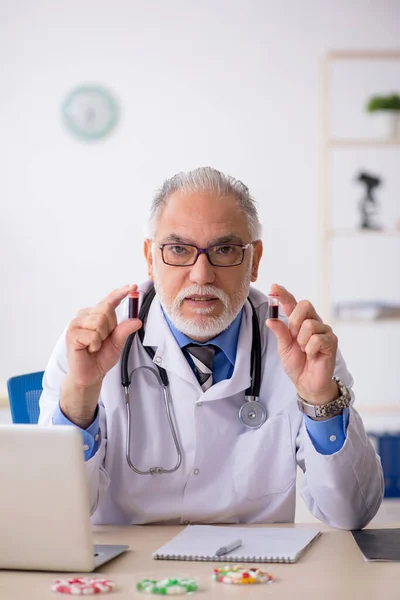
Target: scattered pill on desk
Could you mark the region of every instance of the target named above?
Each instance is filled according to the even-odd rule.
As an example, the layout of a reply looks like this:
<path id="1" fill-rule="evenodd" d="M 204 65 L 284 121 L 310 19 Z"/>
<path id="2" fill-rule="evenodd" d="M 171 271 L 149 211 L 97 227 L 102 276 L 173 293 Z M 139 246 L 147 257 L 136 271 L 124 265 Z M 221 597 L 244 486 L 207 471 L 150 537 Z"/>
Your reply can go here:
<path id="1" fill-rule="evenodd" d="M 215 568 L 213 572 L 213 579 L 216 581 L 227 584 L 240 584 L 244 585 L 255 584 L 272 583 L 274 580 L 274 576 L 256 567 L 249 568 L 245 568 L 239 565 L 227 565 L 221 568 Z"/>
<path id="2" fill-rule="evenodd" d="M 136 589 L 141 592 L 149 594 L 168 595 L 178 595 L 191 594 L 198 590 L 198 583 L 195 579 L 185 578 L 164 578 L 160 580 L 152 579 L 143 579 L 136 584 Z"/>
<path id="3" fill-rule="evenodd" d="M 114 583 L 109 579 L 81 577 L 70 579 L 58 579 L 54 581 L 51 589 L 55 592 L 74 595 L 90 595 L 111 592 L 114 588 Z"/>

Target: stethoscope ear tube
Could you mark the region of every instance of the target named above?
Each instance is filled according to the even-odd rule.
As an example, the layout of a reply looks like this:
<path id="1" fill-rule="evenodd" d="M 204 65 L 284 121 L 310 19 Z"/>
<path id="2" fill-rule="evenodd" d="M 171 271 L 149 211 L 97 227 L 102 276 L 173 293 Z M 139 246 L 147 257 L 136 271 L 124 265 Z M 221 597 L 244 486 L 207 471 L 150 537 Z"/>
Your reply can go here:
<path id="1" fill-rule="evenodd" d="M 127 339 L 124 346 L 121 358 L 121 381 L 122 385 L 125 389 L 129 388 L 131 381 L 128 370 L 128 361 L 130 352 L 134 337 L 136 332 L 130 334 Z"/>
<path id="2" fill-rule="evenodd" d="M 128 366 L 130 351 L 136 331 L 128 337 L 123 350 L 121 358 L 121 381 L 122 385 L 125 389 L 129 388 L 131 382 L 131 378 L 129 374 Z M 149 291 L 146 295 L 142 303 L 138 317 L 144 324 L 144 321 L 147 316 L 150 306 L 156 294 L 154 287 Z M 165 370 L 157 365 L 158 370 L 163 384 L 168 387 L 169 383 L 167 374 Z M 153 360 L 155 354 L 152 348 L 147 346 L 143 346 L 151 359 Z M 143 345 L 144 335 L 144 327 L 143 327 L 137 331 L 141 344 Z"/>
<path id="3" fill-rule="evenodd" d="M 128 364 L 130 352 L 134 337 L 136 333 L 136 331 L 128 336 L 124 346 L 121 358 L 121 381 L 122 385 L 125 389 L 129 388 L 131 382 L 131 378 L 129 374 L 128 368 Z M 144 298 L 138 317 L 142 322 L 146 316 L 149 309 L 151 303 L 155 295 L 155 291 L 153 287 L 148 294 Z M 142 344 L 144 335 L 143 328 L 137 332 Z"/>
<path id="4" fill-rule="evenodd" d="M 261 337 L 259 323 L 253 303 L 248 296 L 248 300 L 252 308 L 252 338 L 251 361 L 251 386 L 245 390 L 245 396 L 250 396 L 258 399 L 260 393 L 261 375 Z"/>

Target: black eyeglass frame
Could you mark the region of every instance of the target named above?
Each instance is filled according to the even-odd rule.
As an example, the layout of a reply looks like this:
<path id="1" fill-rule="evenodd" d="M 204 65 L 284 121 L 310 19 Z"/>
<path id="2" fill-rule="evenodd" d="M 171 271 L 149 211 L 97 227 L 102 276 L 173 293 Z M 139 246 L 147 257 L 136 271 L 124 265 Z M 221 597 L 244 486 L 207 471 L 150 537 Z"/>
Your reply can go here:
<path id="1" fill-rule="evenodd" d="M 205 254 L 211 266 L 215 267 L 228 268 L 241 265 L 244 259 L 245 250 L 255 242 L 251 242 L 247 244 L 228 243 L 224 244 L 214 244 L 206 248 L 198 248 L 196 245 L 176 242 L 167 243 L 161 244 L 156 243 L 157 248 L 161 250 L 162 259 L 164 263 L 168 266 L 179 267 L 189 267 L 194 265 L 197 261 L 200 254 Z M 212 262 L 208 252 L 212 249 L 226 246 L 231 246 L 240 247 L 242 250 L 242 256 L 241 261 L 232 265 L 217 265 Z M 188 246 L 196 249 L 197 253 L 192 263 L 179 265 L 166 262 L 164 256 L 164 246 Z"/>

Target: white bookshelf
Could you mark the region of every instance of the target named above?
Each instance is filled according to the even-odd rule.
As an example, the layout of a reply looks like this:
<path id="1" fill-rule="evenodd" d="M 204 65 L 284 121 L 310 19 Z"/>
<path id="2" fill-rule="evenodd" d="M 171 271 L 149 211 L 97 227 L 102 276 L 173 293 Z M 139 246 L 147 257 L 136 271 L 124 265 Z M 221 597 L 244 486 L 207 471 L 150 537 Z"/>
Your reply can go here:
<path id="1" fill-rule="evenodd" d="M 332 125 L 334 118 L 333 95 L 334 77 L 340 67 L 353 60 L 352 69 L 359 68 L 363 70 L 367 61 L 388 61 L 393 69 L 394 61 L 400 62 L 400 50 L 390 51 L 359 50 L 355 51 L 331 51 L 323 60 L 321 71 L 320 167 L 319 172 L 320 219 L 321 227 L 320 243 L 321 311 L 323 318 L 331 324 L 338 335 L 340 344 L 342 336 L 346 333 L 348 339 L 352 337 L 351 343 L 347 342 L 347 348 L 360 360 L 360 354 L 376 350 L 380 340 L 379 335 L 382 330 L 382 340 L 388 331 L 393 345 L 396 334 L 400 341 L 400 318 L 392 318 L 372 320 L 360 318 L 351 320 L 334 317 L 335 290 L 334 285 L 334 272 L 338 259 L 334 261 L 333 254 L 338 244 L 345 244 L 356 249 L 358 244 L 368 244 L 369 252 L 374 253 L 379 246 L 380 252 L 384 252 L 381 245 L 392 244 L 389 251 L 398 258 L 398 270 L 387 274 L 400 282 L 400 221 L 380 230 L 364 230 L 353 227 L 342 226 L 338 227 L 333 224 L 333 189 L 337 181 L 334 177 L 333 168 L 334 159 L 346 152 L 358 153 L 373 152 L 378 156 L 380 152 L 398 152 L 399 160 L 399 168 L 398 181 L 400 190 L 400 140 L 389 137 L 371 137 L 367 131 L 358 131 L 359 135 L 352 136 L 347 134 L 343 126 L 339 136 Z M 400 385 L 397 398 L 392 395 L 388 403 L 384 393 L 380 399 L 376 393 L 365 402 L 368 390 L 364 380 L 369 378 L 371 374 L 367 369 L 362 373 L 362 361 L 359 360 L 358 373 L 355 377 L 355 390 L 358 398 L 357 407 L 364 419 L 376 422 L 381 419 L 381 429 L 390 429 L 384 423 L 393 423 L 400 431 Z M 348 252 L 346 260 L 342 260 L 340 269 L 352 269 L 353 252 Z M 346 110 L 346 105 L 343 99 L 346 90 L 340 90 L 342 101 L 341 110 Z M 395 377 L 394 361 L 387 367 Z M 353 277 L 361 278 L 365 275 L 358 270 Z M 364 389 L 362 394 L 357 395 L 357 386 Z M 382 382 L 390 371 L 385 372 L 383 367 Z M 348 300 L 360 300 L 364 299 L 352 297 Z M 400 89 L 400 76 L 396 87 Z M 348 360 L 348 353 L 344 351 L 344 356 Z M 369 348 L 369 337 L 373 340 Z M 375 93 L 380 93 L 382 89 L 377 89 Z M 382 353 L 386 349 L 382 343 Z M 387 89 L 389 93 L 397 90 Z M 398 373 L 400 367 L 397 362 Z"/>

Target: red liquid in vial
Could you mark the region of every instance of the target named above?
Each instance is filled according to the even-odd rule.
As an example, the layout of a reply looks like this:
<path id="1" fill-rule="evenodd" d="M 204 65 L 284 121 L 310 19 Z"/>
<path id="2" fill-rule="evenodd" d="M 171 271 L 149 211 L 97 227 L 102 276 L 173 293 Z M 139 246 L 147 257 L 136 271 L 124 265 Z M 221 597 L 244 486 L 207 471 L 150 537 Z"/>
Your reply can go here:
<path id="1" fill-rule="evenodd" d="M 129 318 L 138 318 L 139 293 L 135 293 L 135 295 L 129 295 Z"/>
<path id="2" fill-rule="evenodd" d="M 268 313 L 268 318 L 274 319 L 278 319 L 279 317 L 279 306 L 275 305 L 271 305 L 273 306 L 269 306 Z"/>

